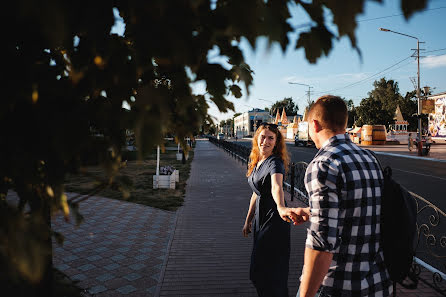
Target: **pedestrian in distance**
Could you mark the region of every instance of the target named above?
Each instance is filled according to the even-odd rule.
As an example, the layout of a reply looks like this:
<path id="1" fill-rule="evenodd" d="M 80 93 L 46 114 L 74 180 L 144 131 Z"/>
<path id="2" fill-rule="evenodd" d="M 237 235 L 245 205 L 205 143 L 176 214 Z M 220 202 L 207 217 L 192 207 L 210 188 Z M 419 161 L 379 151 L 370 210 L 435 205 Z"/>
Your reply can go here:
<path id="1" fill-rule="evenodd" d="M 411 151 L 412 151 L 413 142 L 412 135 L 410 132 L 408 135 L 408 150 Z"/>
<path id="2" fill-rule="evenodd" d="M 249 184 L 253 191 L 250 202 L 248 211 L 242 232 L 246 238 L 253 229 L 254 239 L 253 248 L 251 256 L 250 277 L 260 297 L 288 297 L 288 279 L 290 248 L 290 216 L 293 215 L 293 220 L 296 225 L 308 219 L 305 213 L 299 210 L 286 207 L 284 198 L 283 185 L 283 179 L 289 163 L 289 158 L 283 136 L 275 124 L 262 123 L 257 130 L 252 140 L 252 147 L 247 175 Z M 299 215 L 301 212 L 303 217 Z"/>
<path id="3" fill-rule="evenodd" d="M 305 184 L 309 197 L 309 208 L 304 210 L 310 215 L 309 224 L 305 246 L 304 263 L 298 297 L 331 296 L 353 296 L 386 297 L 392 293 L 392 284 L 384 262 L 384 258 L 380 243 L 380 231 L 381 197 L 383 189 L 383 175 L 379 165 L 372 153 L 353 144 L 345 131 L 348 118 L 347 108 L 344 101 L 336 96 L 327 95 L 318 99 L 311 108 L 308 115 L 309 131 L 311 137 L 319 150 L 308 166 L 305 177 Z"/>

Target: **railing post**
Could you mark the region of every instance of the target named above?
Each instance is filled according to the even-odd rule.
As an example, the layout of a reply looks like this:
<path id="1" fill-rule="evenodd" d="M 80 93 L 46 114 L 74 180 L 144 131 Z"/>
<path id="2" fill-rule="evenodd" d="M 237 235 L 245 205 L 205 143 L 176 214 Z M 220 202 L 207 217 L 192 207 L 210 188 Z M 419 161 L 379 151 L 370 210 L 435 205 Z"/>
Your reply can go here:
<path id="1" fill-rule="evenodd" d="M 291 188 L 290 190 L 291 194 L 291 200 L 292 202 L 294 198 L 294 194 L 295 190 L 294 192 L 295 178 L 295 164 L 293 163 L 292 162 L 290 166 L 291 168 L 290 167 L 291 174 L 291 178 L 290 176 L 291 180 L 290 182 Z"/>

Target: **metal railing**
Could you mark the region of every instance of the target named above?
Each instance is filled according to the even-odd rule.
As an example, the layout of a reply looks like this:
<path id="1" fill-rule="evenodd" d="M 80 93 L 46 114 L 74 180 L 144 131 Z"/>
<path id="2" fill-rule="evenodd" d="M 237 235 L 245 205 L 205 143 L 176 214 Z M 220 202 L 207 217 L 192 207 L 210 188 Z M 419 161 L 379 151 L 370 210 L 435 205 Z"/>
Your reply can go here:
<path id="1" fill-rule="evenodd" d="M 421 280 L 422 282 L 431 287 L 444 296 L 446 296 L 446 236 L 444 222 L 442 227 L 440 224 L 446 220 L 446 213 L 424 198 L 415 193 L 410 192 L 415 200 L 417 207 L 417 231 L 416 254 L 415 260 L 412 266 L 411 272 L 413 277 L 413 281 Z M 420 275 L 423 267 L 432 273 L 431 282 Z"/>
<path id="2" fill-rule="evenodd" d="M 400 285 L 408 289 L 416 289 L 419 280 L 421 281 L 446 297 L 446 239 L 445 226 L 440 226 L 440 223 L 446 221 L 446 213 L 424 198 L 415 193 L 410 192 L 416 201 L 417 207 L 417 230 L 416 253 L 409 278 Z M 305 188 L 304 181 L 305 174 L 308 164 L 304 162 L 299 162 L 295 163 L 291 163 L 287 174 L 284 181 L 284 186 L 291 196 L 291 201 L 295 197 L 307 205 L 308 205 L 308 195 Z M 214 138 L 208 138 L 211 142 L 222 148 L 234 157 L 248 165 L 251 148 L 243 145 Z M 433 276 L 428 276 L 430 272 Z"/>

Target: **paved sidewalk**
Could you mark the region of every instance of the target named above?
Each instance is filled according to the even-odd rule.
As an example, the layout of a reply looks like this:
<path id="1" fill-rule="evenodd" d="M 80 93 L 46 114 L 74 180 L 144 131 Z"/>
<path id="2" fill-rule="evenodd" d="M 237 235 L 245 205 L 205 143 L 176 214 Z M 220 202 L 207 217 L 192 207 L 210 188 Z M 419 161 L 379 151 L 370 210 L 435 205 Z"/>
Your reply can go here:
<path id="1" fill-rule="evenodd" d="M 63 247 L 53 243 L 53 262 L 55 267 L 67 275 L 91 295 L 99 297 L 131 296 L 138 297 L 147 297 L 154 296 L 166 258 L 168 244 L 172 236 L 177 212 L 171 212 L 129 202 L 94 196 L 80 203 L 80 211 L 86 220 L 78 227 L 75 226 L 73 217 L 68 224 L 61 215 L 53 218 L 52 226 L 57 231 L 62 233 L 65 237 Z M 17 195 L 10 191 L 7 198 L 12 204 L 17 201 Z"/>
<path id="2" fill-rule="evenodd" d="M 254 288 L 249 280 L 249 268 L 252 243 L 252 237 L 244 238 L 241 232 L 252 192 L 249 188 L 245 174 L 247 168 L 211 143 L 203 140 L 197 142 L 190 176 L 186 190 L 185 204 L 178 215 L 178 220 L 167 263 L 159 296 L 238 296 L 242 297 L 257 296 Z M 289 282 L 290 296 L 296 296 L 298 277 L 302 268 L 304 244 L 305 229 L 301 226 L 292 228 L 292 241 Z"/>
<path id="3" fill-rule="evenodd" d="M 56 267 L 66 273 L 74 280 L 78 280 L 81 287 L 86 289 L 95 296 L 111 297 L 116 296 L 154 296 L 163 264 L 166 256 L 167 247 L 174 225 L 175 213 L 127 202 L 99 197 L 92 197 L 80 204 L 80 209 L 85 221 L 77 228 L 72 224 L 66 224 L 61 217 L 54 222 L 55 229 L 67 237 L 62 247 L 55 245 L 54 256 L 54 263 Z"/>

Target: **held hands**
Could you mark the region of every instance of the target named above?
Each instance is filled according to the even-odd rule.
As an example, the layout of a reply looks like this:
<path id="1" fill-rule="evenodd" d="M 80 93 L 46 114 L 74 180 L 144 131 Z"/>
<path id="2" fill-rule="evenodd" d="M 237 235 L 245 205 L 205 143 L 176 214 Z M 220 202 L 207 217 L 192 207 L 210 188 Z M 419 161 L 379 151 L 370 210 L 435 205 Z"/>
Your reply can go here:
<path id="1" fill-rule="evenodd" d="M 290 208 L 281 206 L 277 208 L 280 216 L 283 220 L 287 222 L 291 222 L 292 221 L 294 225 L 299 225 L 309 220 L 310 212 L 309 208 Z"/>

